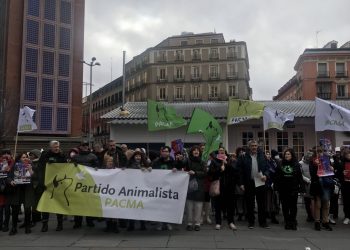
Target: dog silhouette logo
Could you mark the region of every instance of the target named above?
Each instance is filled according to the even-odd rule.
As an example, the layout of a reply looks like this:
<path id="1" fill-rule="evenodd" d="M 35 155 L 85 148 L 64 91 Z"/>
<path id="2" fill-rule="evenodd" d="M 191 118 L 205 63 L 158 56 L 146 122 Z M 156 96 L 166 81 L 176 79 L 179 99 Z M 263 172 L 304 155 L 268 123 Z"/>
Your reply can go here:
<path id="1" fill-rule="evenodd" d="M 344 118 L 339 108 L 334 105 L 330 104 L 329 103 L 330 111 L 330 116 L 333 117 L 333 113 L 334 114 L 338 113 L 339 117 L 343 120 Z"/>
<path id="2" fill-rule="evenodd" d="M 67 196 L 67 191 L 72 184 L 73 182 L 73 178 L 68 178 L 65 174 L 64 178 L 59 179 L 57 175 L 56 175 L 53 180 L 53 188 L 52 190 L 50 199 L 53 199 L 54 195 L 59 192 L 57 190 L 55 194 L 55 190 L 62 189 L 60 188 L 64 189 L 63 192 L 65 199 L 68 207 L 70 204 L 69 200 Z"/>

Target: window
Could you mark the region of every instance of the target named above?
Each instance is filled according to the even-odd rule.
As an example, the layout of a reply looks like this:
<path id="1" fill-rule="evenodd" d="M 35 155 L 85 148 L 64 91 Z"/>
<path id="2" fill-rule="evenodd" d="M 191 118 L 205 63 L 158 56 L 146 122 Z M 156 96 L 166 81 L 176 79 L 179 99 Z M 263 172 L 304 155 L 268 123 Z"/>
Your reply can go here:
<path id="1" fill-rule="evenodd" d="M 218 54 L 218 49 L 216 48 L 212 48 L 210 51 L 210 59 L 218 59 L 219 55 Z"/>
<path id="2" fill-rule="evenodd" d="M 200 60 L 201 59 L 200 50 L 201 49 L 193 49 L 193 55 L 192 59 L 195 60 Z"/>
<path id="3" fill-rule="evenodd" d="M 57 112 L 56 127 L 57 131 L 67 131 L 68 129 L 68 108 L 59 107 L 58 109 L 57 107 Z"/>
<path id="4" fill-rule="evenodd" d="M 331 97 L 331 85 L 328 83 L 317 83 L 317 95 L 319 98 L 326 99 L 330 99 Z"/>
<path id="5" fill-rule="evenodd" d="M 211 39 L 211 43 L 213 44 L 217 44 L 218 43 L 218 39 Z"/>
<path id="6" fill-rule="evenodd" d="M 175 87 L 175 99 L 183 99 L 184 96 L 183 91 L 183 87 Z"/>
<path id="7" fill-rule="evenodd" d="M 236 85 L 229 85 L 228 87 L 229 97 L 235 97 L 236 95 Z"/>
<path id="8" fill-rule="evenodd" d="M 328 63 L 318 63 L 318 76 L 321 77 L 328 77 L 327 64 Z"/>
<path id="9" fill-rule="evenodd" d="M 70 44 L 71 36 L 70 29 L 62 27 L 60 29 L 60 43 L 59 48 L 62 49 L 69 50 L 70 48 Z"/>
<path id="10" fill-rule="evenodd" d="M 28 0 L 28 7 L 27 11 L 28 15 L 30 15 L 34 16 L 39 17 L 40 7 L 40 0 Z"/>
<path id="11" fill-rule="evenodd" d="M 288 146 L 289 145 L 288 140 L 288 132 L 277 132 L 277 150 L 279 153 L 283 153 L 283 152 Z"/>
<path id="12" fill-rule="evenodd" d="M 198 45 L 199 44 L 203 44 L 203 40 L 197 40 L 194 42 Z"/>
<path id="13" fill-rule="evenodd" d="M 188 41 L 181 41 L 181 46 L 185 46 L 188 45 Z"/>
<path id="14" fill-rule="evenodd" d="M 346 76 L 345 65 L 345 63 L 336 63 L 336 75 L 337 77 L 341 77 Z"/>
<path id="15" fill-rule="evenodd" d="M 176 50 L 176 56 L 175 60 L 183 60 L 183 51 L 181 50 Z"/>
<path id="16" fill-rule="evenodd" d="M 337 97 L 340 98 L 345 98 L 346 96 L 346 86 L 342 84 L 338 84 L 337 87 Z"/>
<path id="17" fill-rule="evenodd" d="M 63 103 L 68 104 L 69 96 L 69 83 L 68 81 L 60 80 L 58 81 L 57 90 L 57 99 L 58 103 Z"/>
<path id="18" fill-rule="evenodd" d="M 26 71 L 31 72 L 37 72 L 38 62 L 38 50 L 36 49 L 30 48 L 26 48 Z"/>
<path id="19" fill-rule="evenodd" d="M 193 86 L 193 90 L 192 97 L 194 99 L 200 99 L 200 86 Z"/>
<path id="20" fill-rule="evenodd" d="M 44 24 L 44 28 L 43 41 L 44 46 L 52 48 L 56 47 L 55 46 L 55 26 L 50 24 Z"/>
<path id="21" fill-rule="evenodd" d="M 228 64 L 227 72 L 228 70 L 227 77 L 228 79 L 232 79 L 236 76 L 237 72 L 236 68 L 236 64 Z"/>
<path id="22" fill-rule="evenodd" d="M 237 55 L 236 46 L 231 46 L 233 47 L 228 47 L 228 51 L 227 58 L 237 58 Z"/>
<path id="23" fill-rule="evenodd" d="M 35 77 L 29 76 L 25 76 L 25 83 L 24 96 L 24 100 L 29 101 L 36 101 L 37 89 L 37 78 Z"/>
<path id="24" fill-rule="evenodd" d="M 38 44 L 39 36 L 39 22 L 31 20 L 27 20 L 27 43 Z"/>
<path id="25" fill-rule="evenodd" d="M 45 0 L 44 13 L 44 18 L 48 20 L 55 21 L 56 19 L 56 0 Z"/>
<path id="26" fill-rule="evenodd" d="M 146 70 L 143 74 L 143 80 L 145 84 L 147 81 L 147 73 Z"/>
<path id="27" fill-rule="evenodd" d="M 43 74 L 53 75 L 54 73 L 54 52 L 43 51 L 43 61 L 42 70 Z"/>
<path id="28" fill-rule="evenodd" d="M 181 67 L 176 67 L 176 79 L 183 79 L 183 68 Z"/>
<path id="29" fill-rule="evenodd" d="M 293 132 L 293 150 L 294 150 L 298 160 L 301 160 L 302 156 L 304 153 L 304 136 L 303 132 Z"/>
<path id="30" fill-rule="evenodd" d="M 192 79 L 198 79 L 200 76 L 200 70 L 198 66 L 193 66 L 192 69 Z"/>
<path id="31" fill-rule="evenodd" d="M 269 140 L 269 136 L 268 132 L 265 132 L 265 139 L 264 136 L 263 132 L 258 132 L 258 143 L 261 148 L 264 152 L 269 151 L 270 151 Z"/>
<path id="32" fill-rule="evenodd" d="M 166 60 L 166 51 L 160 51 L 158 52 L 159 54 L 158 61 L 163 62 L 167 61 Z"/>
<path id="33" fill-rule="evenodd" d="M 165 100 L 166 98 L 166 88 L 165 87 L 161 87 L 160 89 L 159 87 L 159 100 Z"/>
<path id="34" fill-rule="evenodd" d="M 40 129 L 43 130 L 52 130 L 52 115 L 53 117 L 52 111 L 52 107 L 47 107 L 43 106 L 42 108 L 41 106 L 40 123 Z"/>
<path id="35" fill-rule="evenodd" d="M 69 77 L 70 61 L 70 56 L 65 54 L 59 54 L 59 76 L 62 76 Z"/>
<path id="36" fill-rule="evenodd" d="M 209 97 L 212 98 L 217 98 L 218 96 L 218 86 L 214 85 L 216 86 L 210 86 L 209 91 L 210 91 L 209 93 Z"/>
<path id="37" fill-rule="evenodd" d="M 44 102 L 53 102 L 53 92 L 54 94 L 53 87 L 53 81 L 54 80 L 50 79 L 43 78 L 42 81 L 42 91 L 41 100 Z"/>
<path id="38" fill-rule="evenodd" d="M 210 78 L 218 78 L 218 65 L 210 65 Z"/>
<path id="39" fill-rule="evenodd" d="M 242 132 L 242 146 L 248 146 L 248 142 L 253 139 L 253 132 Z"/>
<path id="40" fill-rule="evenodd" d="M 71 24 L 71 3 L 67 1 L 62 0 L 61 2 L 60 15 L 60 21 L 63 23 L 67 24 Z"/>
<path id="41" fill-rule="evenodd" d="M 165 80 L 166 78 L 166 70 L 167 69 L 164 68 L 160 69 L 160 78 L 161 80 Z"/>

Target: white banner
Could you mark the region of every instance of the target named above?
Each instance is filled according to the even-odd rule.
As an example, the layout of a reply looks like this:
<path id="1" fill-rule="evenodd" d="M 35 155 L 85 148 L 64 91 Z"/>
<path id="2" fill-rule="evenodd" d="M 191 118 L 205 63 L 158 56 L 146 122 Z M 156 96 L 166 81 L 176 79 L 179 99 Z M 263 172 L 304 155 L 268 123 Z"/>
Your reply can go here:
<path id="1" fill-rule="evenodd" d="M 294 114 L 290 113 L 286 113 L 278 110 L 267 107 L 265 107 L 263 116 L 263 120 L 264 130 L 275 128 L 279 130 L 283 130 L 284 123 L 288 121 L 293 121 L 294 119 Z"/>
<path id="2" fill-rule="evenodd" d="M 174 172 L 170 170 L 152 170 L 151 172 L 132 169 L 101 169 L 97 171 L 91 168 L 80 165 L 76 167 L 72 164 L 48 164 L 46 171 L 46 190 L 42 196 L 38 206 L 38 211 L 73 215 L 92 216 L 97 217 L 130 219 L 176 223 L 182 223 L 183 215 L 187 192 L 189 177 L 187 173 L 182 171 Z"/>
<path id="3" fill-rule="evenodd" d="M 18 123 L 17 132 L 29 132 L 37 129 L 37 126 L 33 120 L 33 116 L 36 110 L 30 109 L 29 107 L 25 106 L 23 107 L 25 108 L 21 108 L 19 114 Z"/>
<path id="4" fill-rule="evenodd" d="M 334 131 L 350 131 L 350 110 L 347 109 L 333 103 L 326 101 L 322 99 L 316 98 L 316 102 L 315 123 L 315 131 L 333 130 Z"/>

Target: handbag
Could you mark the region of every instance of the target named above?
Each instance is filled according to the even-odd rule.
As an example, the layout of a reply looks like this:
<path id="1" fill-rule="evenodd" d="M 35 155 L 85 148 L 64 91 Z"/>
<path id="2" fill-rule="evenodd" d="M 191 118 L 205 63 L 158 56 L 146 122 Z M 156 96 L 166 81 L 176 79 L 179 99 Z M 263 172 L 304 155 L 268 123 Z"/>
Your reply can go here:
<path id="1" fill-rule="evenodd" d="M 210 186 L 209 193 L 210 196 L 212 197 L 216 197 L 220 195 L 220 180 L 216 180 L 212 182 Z"/>
<path id="2" fill-rule="evenodd" d="M 196 178 L 194 178 L 189 181 L 188 189 L 188 193 L 190 193 L 194 192 L 198 190 L 198 183 Z"/>

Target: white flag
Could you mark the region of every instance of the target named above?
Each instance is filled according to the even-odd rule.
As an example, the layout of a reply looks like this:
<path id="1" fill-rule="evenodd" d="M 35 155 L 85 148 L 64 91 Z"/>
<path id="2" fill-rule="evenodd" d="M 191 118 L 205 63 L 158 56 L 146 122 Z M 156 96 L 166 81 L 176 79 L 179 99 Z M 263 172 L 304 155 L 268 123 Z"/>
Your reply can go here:
<path id="1" fill-rule="evenodd" d="M 315 131 L 323 131 L 327 130 L 338 131 L 350 131 L 350 110 L 347 109 L 335 104 L 316 97 L 316 101 L 315 124 Z"/>
<path id="2" fill-rule="evenodd" d="M 275 128 L 279 130 L 283 130 L 283 126 L 285 122 L 289 121 L 293 121 L 295 115 L 291 113 L 287 113 L 274 109 L 267 107 L 265 107 L 263 117 L 264 130 L 266 130 L 271 128 Z"/>
<path id="3" fill-rule="evenodd" d="M 18 132 L 29 132 L 37 129 L 37 126 L 33 120 L 33 116 L 36 110 L 34 110 L 26 106 L 23 107 L 25 108 L 21 108 L 19 114 L 18 124 L 17 129 Z"/>

